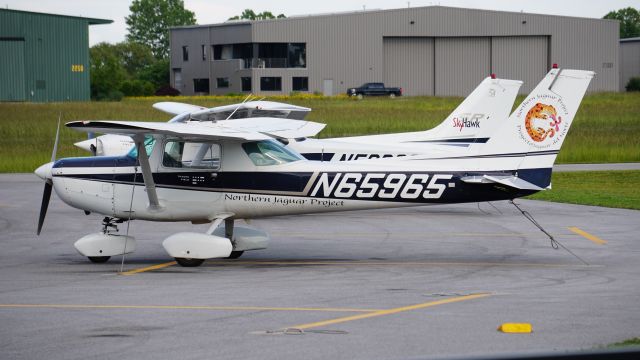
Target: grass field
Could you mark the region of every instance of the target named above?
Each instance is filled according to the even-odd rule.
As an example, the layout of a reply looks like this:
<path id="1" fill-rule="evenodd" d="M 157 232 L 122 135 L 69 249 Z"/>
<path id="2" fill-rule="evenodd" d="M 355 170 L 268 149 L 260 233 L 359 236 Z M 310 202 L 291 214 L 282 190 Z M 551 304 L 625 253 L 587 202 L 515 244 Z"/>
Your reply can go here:
<path id="1" fill-rule="evenodd" d="M 587 205 L 633 209 L 640 210 L 640 171 L 596 171 L 592 172 L 575 172 L 553 173 L 552 178 L 552 191 L 543 191 L 528 197 L 529 199 Z"/>
<path id="2" fill-rule="evenodd" d="M 144 120 L 167 121 L 171 116 L 150 107 L 156 101 L 181 101 L 210 107 L 243 101 L 241 97 L 194 97 L 162 98 L 152 97 L 148 98 L 129 98 L 119 102 L 82 102 L 41 104 L 23 103 L 0 103 L 0 172 L 29 172 L 50 158 L 58 115 L 62 114 L 62 121 L 106 119 L 115 120 Z M 438 124 L 461 102 L 462 98 L 416 97 L 389 98 L 368 98 L 358 101 L 341 96 L 326 98 L 319 96 L 304 95 L 291 97 L 271 97 L 266 100 L 282 101 L 313 108 L 313 112 L 307 118 L 328 124 L 319 137 L 329 137 L 423 130 L 431 128 Z M 558 159 L 562 163 L 599 162 L 623 162 L 640 161 L 640 93 L 605 93 L 588 95 L 584 100 Z M 73 146 L 73 142 L 85 139 L 85 134 L 62 128 L 58 157 L 88 155 Z"/>

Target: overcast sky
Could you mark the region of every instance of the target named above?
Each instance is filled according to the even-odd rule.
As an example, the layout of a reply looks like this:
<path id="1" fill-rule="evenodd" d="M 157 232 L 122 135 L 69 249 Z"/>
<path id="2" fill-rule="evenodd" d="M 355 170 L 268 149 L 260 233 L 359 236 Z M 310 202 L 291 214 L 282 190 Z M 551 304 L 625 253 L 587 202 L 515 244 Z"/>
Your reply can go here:
<path id="1" fill-rule="evenodd" d="M 267 6 L 265 1 L 251 0 L 220 1 L 208 0 L 184 0 L 185 7 L 195 13 L 198 25 L 224 22 L 230 17 L 241 14 L 243 10 L 248 8 L 258 12 L 267 10 L 277 15 L 282 13 L 288 16 L 363 10 L 363 6 L 367 9 L 387 9 L 436 5 L 495 10 L 512 11 L 596 18 L 600 18 L 610 11 L 628 7 L 640 8 L 639 0 L 486 0 L 482 1 L 462 0 L 449 0 L 431 1 L 417 0 L 411 1 L 373 0 L 327 0 L 317 1 L 289 0 L 271 1 Z M 95 0 L 0 0 L 0 5 L 12 9 L 109 19 L 114 20 L 112 24 L 90 26 L 90 45 L 102 42 L 116 43 L 124 40 L 127 31 L 124 18 L 129 14 L 130 1 L 120 0 L 99 1 Z"/>

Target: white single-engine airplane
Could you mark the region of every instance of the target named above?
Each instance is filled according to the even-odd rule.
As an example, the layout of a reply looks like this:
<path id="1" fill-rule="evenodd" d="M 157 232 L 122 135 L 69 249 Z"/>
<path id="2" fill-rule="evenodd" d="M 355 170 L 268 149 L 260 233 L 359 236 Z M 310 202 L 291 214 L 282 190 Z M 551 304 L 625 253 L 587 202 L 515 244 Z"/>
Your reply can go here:
<path id="1" fill-rule="evenodd" d="M 136 146 L 128 155 L 117 157 L 94 157 L 61 159 L 41 166 L 35 173 L 46 181 L 38 228 L 41 232 L 52 188 L 65 203 L 76 208 L 105 215 L 103 231 L 85 236 L 75 243 L 76 250 L 94 262 L 105 262 L 111 256 L 129 253 L 135 250 L 135 238 L 116 234 L 109 229 L 116 223 L 135 219 L 153 221 L 187 221 L 212 224 L 206 234 L 186 232 L 171 235 L 162 242 L 165 249 L 182 266 L 198 266 L 207 258 L 238 257 L 244 251 L 266 248 L 269 236 L 260 230 L 234 226 L 234 220 L 293 214 L 488 201 L 513 199 L 549 188 L 553 164 L 594 73 L 590 71 L 553 69 L 476 154 L 417 155 L 404 157 L 401 161 L 394 158 L 341 162 L 308 161 L 273 139 L 305 137 L 317 130 L 319 124 L 293 119 L 261 118 L 208 122 L 158 123 L 114 121 L 79 121 L 67 123 L 68 127 L 82 131 L 131 136 Z"/>
<path id="2" fill-rule="evenodd" d="M 484 144 L 500 125 L 508 117 L 522 81 L 498 79 L 493 75 L 484 79 L 460 105 L 438 126 L 427 131 L 328 139 L 317 139 L 302 137 L 279 140 L 305 157 L 310 160 L 333 161 L 350 161 L 354 160 L 405 156 L 419 154 L 436 154 Z M 303 119 L 311 109 L 283 103 L 260 101 L 251 101 L 238 104 L 216 107 L 208 109 L 186 104 L 166 102 L 154 104 L 154 108 L 176 115 L 170 122 L 224 120 L 228 117 L 235 119 L 264 116 Z M 134 145 L 131 137 L 119 135 L 103 135 L 96 138 L 79 142 L 75 145 L 97 155 L 110 156 L 125 155 Z"/>

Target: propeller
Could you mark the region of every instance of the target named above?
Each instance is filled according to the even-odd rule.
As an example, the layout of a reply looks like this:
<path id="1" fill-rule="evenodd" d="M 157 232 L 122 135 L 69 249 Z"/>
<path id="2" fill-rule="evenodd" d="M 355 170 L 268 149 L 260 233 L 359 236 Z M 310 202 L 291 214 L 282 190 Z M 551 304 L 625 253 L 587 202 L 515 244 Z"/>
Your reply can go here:
<path id="1" fill-rule="evenodd" d="M 51 158 L 51 162 L 50 162 L 39 167 L 35 172 L 37 175 L 45 180 L 45 184 L 38 222 L 37 235 L 40 235 L 50 199 L 52 191 L 53 186 L 52 175 L 52 166 L 56 159 L 56 156 L 59 138 L 60 124 L 61 120 L 59 116 L 55 140 Z"/>

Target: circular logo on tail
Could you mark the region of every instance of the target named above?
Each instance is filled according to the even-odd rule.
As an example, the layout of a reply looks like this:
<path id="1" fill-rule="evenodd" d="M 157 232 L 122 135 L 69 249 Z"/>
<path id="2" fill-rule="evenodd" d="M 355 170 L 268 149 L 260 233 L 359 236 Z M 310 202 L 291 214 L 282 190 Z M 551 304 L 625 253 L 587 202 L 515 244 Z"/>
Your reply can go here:
<path id="1" fill-rule="evenodd" d="M 562 123 L 562 117 L 557 115 L 557 112 L 554 106 L 541 103 L 536 103 L 527 113 L 525 119 L 525 127 L 530 139 L 537 143 L 541 143 L 547 139 L 553 139 L 556 134 L 560 132 L 560 126 Z"/>

